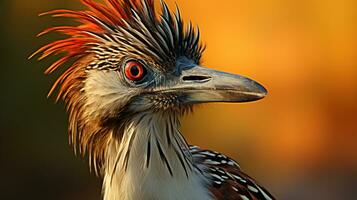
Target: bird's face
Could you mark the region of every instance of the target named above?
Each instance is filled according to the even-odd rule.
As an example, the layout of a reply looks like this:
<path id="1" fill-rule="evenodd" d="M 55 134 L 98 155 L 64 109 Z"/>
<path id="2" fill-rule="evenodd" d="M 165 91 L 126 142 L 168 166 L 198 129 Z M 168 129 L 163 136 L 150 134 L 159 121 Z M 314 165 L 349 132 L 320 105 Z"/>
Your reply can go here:
<path id="1" fill-rule="evenodd" d="M 126 114 L 132 114 L 144 112 L 179 111 L 176 113 L 182 113 L 195 104 L 214 102 L 245 102 L 257 100 L 263 98 L 267 92 L 263 86 L 248 78 L 215 70 L 200 66 L 192 60 L 183 56 L 178 58 L 169 69 L 161 67 L 151 61 L 143 59 L 123 57 L 112 70 L 92 69 L 87 70 L 87 79 L 85 82 L 84 89 L 87 101 L 87 105 L 91 105 L 94 113 L 101 113 L 102 117 L 109 118 L 114 117 L 123 112 Z"/>
<path id="2" fill-rule="evenodd" d="M 116 118 L 124 113 L 126 115 L 140 112 L 177 111 L 181 113 L 195 104 L 211 102 L 244 102 L 257 100 L 263 98 L 267 92 L 261 85 L 247 78 L 241 76 L 213 70 L 199 65 L 204 48 L 200 41 L 200 32 L 190 24 L 185 28 L 178 9 L 175 14 L 171 13 L 166 4 L 161 0 L 161 13 L 157 14 L 153 0 L 145 0 L 141 1 L 122 1 L 118 4 L 113 1 L 106 1 L 107 9 L 95 9 L 99 5 L 92 1 L 84 1 L 85 5 L 90 8 L 90 12 L 77 12 L 65 10 L 57 10 L 46 13 L 58 17 L 72 17 L 83 24 L 76 27 L 64 26 L 49 28 L 39 35 L 54 31 L 60 32 L 70 36 L 69 38 L 51 43 L 38 50 L 35 54 L 43 52 L 41 59 L 51 54 L 63 52 L 68 54 L 47 69 L 49 74 L 71 58 L 77 58 L 77 62 L 64 73 L 53 86 L 61 85 L 59 96 L 65 99 L 69 103 L 69 107 L 78 118 L 98 120 Z"/>

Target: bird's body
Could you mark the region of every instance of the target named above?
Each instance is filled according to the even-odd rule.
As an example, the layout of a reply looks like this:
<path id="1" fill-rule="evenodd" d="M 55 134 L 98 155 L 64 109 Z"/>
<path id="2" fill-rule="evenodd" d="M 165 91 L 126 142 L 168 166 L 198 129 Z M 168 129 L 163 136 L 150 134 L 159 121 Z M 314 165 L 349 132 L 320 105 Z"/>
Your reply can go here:
<path id="1" fill-rule="evenodd" d="M 252 179 L 241 171 L 239 165 L 233 160 L 222 154 L 188 145 L 180 131 L 180 117 L 186 113 L 191 112 L 195 104 L 211 102 L 243 102 L 261 99 L 266 95 L 266 90 L 259 84 L 247 78 L 202 67 L 199 64 L 204 47 L 199 43 L 199 33 L 190 25 L 185 30 L 178 9 L 174 15 L 169 10 L 166 4 L 162 2 L 162 14 L 156 14 L 154 0 L 105 0 L 106 4 L 100 4 L 90 0 L 81 0 L 90 9 L 86 11 L 56 10 L 46 13 L 58 17 L 71 17 L 80 22 L 80 26 L 63 26 L 46 29 L 42 34 L 54 31 L 66 34 L 69 38 L 51 43 L 35 53 L 43 53 L 41 59 L 53 53 L 66 53 L 63 57 L 48 68 L 47 73 L 51 73 L 70 59 L 75 59 L 74 63 L 61 75 L 51 91 L 60 85 L 58 98 L 63 98 L 68 107 L 70 140 L 73 146 L 83 154 L 88 152 L 91 166 L 103 177 L 103 199 L 108 200 L 135 200 L 140 199 L 157 200 L 184 199 L 191 200 L 230 199 L 245 200 L 249 199 L 272 200 L 272 196 Z"/>
<path id="2" fill-rule="evenodd" d="M 250 197 L 251 196 L 257 199 L 272 199 L 267 192 L 252 179 L 240 171 L 240 167 L 235 161 L 228 157 L 217 152 L 207 150 L 203 150 L 196 146 L 187 146 L 186 142 L 180 132 L 180 128 L 179 119 L 174 116 L 168 116 L 164 113 L 142 113 L 130 121 L 131 125 L 124 132 L 123 140 L 119 143 L 115 141 L 109 145 L 108 151 L 106 156 L 107 160 L 104 178 L 104 184 L 105 194 L 104 198 L 109 200 L 114 199 L 178 199 L 203 200 L 216 199 L 216 197 L 230 195 L 221 199 L 244 199 L 244 196 Z M 126 156 L 118 156 L 121 153 Z"/>

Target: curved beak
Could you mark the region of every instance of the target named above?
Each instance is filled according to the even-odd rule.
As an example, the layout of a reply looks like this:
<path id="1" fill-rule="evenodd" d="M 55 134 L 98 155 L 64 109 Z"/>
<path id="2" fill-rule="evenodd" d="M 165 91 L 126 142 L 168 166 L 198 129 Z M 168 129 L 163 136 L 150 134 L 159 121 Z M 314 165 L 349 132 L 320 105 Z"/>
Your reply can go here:
<path id="1" fill-rule="evenodd" d="M 180 96 L 180 98 L 183 103 L 191 103 L 222 102 L 246 102 L 255 101 L 264 98 L 267 94 L 267 90 L 260 84 L 248 78 L 241 76 L 214 70 L 196 65 L 182 70 L 181 72 L 179 81 L 174 86 L 164 92 L 174 92 Z"/>

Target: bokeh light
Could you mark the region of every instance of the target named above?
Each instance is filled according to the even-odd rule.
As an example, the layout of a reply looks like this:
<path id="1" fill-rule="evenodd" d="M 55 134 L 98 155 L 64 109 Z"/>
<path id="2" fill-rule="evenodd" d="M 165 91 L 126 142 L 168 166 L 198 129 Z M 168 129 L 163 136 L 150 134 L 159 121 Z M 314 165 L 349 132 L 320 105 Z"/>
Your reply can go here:
<path id="1" fill-rule="evenodd" d="M 266 86 L 269 91 L 268 97 L 260 102 L 240 104 L 213 104 L 198 106 L 193 114 L 183 119 L 183 132 L 190 143 L 225 153 L 238 160 L 244 171 L 257 179 L 279 199 L 299 200 L 304 199 L 357 199 L 357 173 L 357 0 L 308 0 L 294 1 L 272 0 L 267 1 L 259 0 L 246 1 L 236 0 L 217 1 L 197 0 L 191 1 L 177 0 L 184 19 L 200 27 L 203 41 L 207 46 L 202 65 L 251 77 Z M 28 55 L 45 43 L 59 37 L 54 35 L 38 39 L 34 36 L 44 28 L 69 22 L 48 17 L 37 17 L 38 13 L 58 8 L 83 9 L 78 1 L 68 0 L 1 0 L 0 7 L 2 23 L 0 27 L 1 49 L 1 96 L 0 147 L 2 179 L 0 199 L 100 199 L 101 181 L 90 173 L 85 159 L 73 156 L 67 140 L 67 119 L 63 103 L 55 104 L 53 99 L 46 99 L 46 94 L 58 73 L 45 77 L 43 71 L 51 59 L 41 63 L 27 60 Z M 175 1 L 167 0 L 171 9 L 175 9 Z"/>

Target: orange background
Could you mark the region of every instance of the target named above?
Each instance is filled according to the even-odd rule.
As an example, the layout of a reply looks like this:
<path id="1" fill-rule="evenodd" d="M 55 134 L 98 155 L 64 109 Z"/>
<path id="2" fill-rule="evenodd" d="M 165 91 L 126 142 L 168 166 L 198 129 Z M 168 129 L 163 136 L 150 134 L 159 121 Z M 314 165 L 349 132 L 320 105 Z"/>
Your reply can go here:
<path id="1" fill-rule="evenodd" d="M 260 102 L 241 104 L 212 104 L 199 106 L 194 114 L 186 117 L 183 122 L 183 132 L 192 144 L 219 151 L 227 154 L 239 161 L 244 171 L 257 179 L 264 185 L 279 199 L 357 199 L 357 193 L 357 88 L 357 2 L 352 0 L 308 0 L 294 1 L 272 0 L 268 1 L 258 0 L 247 1 L 237 0 L 214 1 L 202 0 L 185 1 L 177 0 L 184 19 L 189 20 L 200 27 L 203 41 L 207 46 L 203 59 L 203 65 L 217 69 L 248 76 L 265 85 L 269 92 L 268 97 Z M 32 1 L 16 0 L 4 0 L 0 3 L 1 19 L 1 83 L 2 93 L 1 102 L 2 107 L 0 127 L 2 170 L 4 199 L 98 199 L 100 195 L 100 180 L 89 174 L 86 161 L 74 157 L 67 144 L 66 125 L 66 116 L 64 106 L 45 99 L 46 93 L 57 74 L 46 77 L 41 73 L 47 64 L 27 60 L 27 56 L 38 47 L 58 37 L 53 35 L 45 38 L 37 39 L 33 36 L 45 27 L 68 23 L 64 20 L 37 17 L 38 13 L 59 8 L 79 9 L 83 8 L 77 1 L 67 0 L 36 0 Z M 168 0 L 168 4 L 174 10 L 174 1 Z"/>

